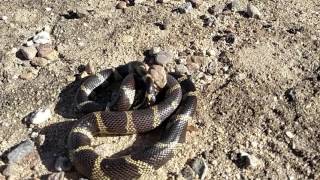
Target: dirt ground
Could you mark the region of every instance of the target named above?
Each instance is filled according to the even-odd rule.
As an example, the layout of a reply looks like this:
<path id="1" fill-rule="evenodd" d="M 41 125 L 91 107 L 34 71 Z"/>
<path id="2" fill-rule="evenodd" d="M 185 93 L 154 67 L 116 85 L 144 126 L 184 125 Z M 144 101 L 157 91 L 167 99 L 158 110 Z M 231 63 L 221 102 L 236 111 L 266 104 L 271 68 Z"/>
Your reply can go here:
<path id="1" fill-rule="evenodd" d="M 65 139 L 76 116 L 74 109 L 74 94 L 80 83 L 74 79 L 79 72 L 79 67 L 90 62 L 99 70 L 124 64 L 134 60 L 143 61 L 145 51 L 153 47 L 159 47 L 173 54 L 174 60 L 168 70 L 173 70 L 177 63 L 187 59 L 186 65 L 195 80 L 198 90 L 199 103 L 197 114 L 190 123 L 197 129 L 188 133 L 187 141 L 182 148 L 173 159 L 147 179 L 180 179 L 184 176 L 181 172 L 194 158 L 203 157 L 208 165 L 208 170 L 205 179 L 320 179 L 320 11 L 320 0 L 293 0 L 251 1 L 262 13 L 261 19 L 249 18 L 243 11 L 235 12 L 227 8 L 216 14 L 209 14 L 208 9 L 215 5 L 224 7 L 229 1 L 209 0 L 187 13 L 179 13 L 173 9 L 186 2 L 181 0 L 170 0 L 163 3 L 157 3 L 153 0 L 147 0 L 128 7 L 124 10 L 116 9 L 116 0 L 72 0 L 64 1 L 42 0 L 1 0 L 0 5 L 0 16 L 7 16 L 8 20 L 0 20 L 0 172 L 7 168 L 6 155 L 14 147 L 29 137 L 33 131 L 45 135 L 45 142 L 18 164 L 8 179 L 44 179 L 55 170 L 53 166 L 57 156 L 66 156 Z M 45 67 L 32 67 L 29 61 L 19 59 L 16 53 L 18 48 L 45 27 L 49 29 L 55 49 L 59 52 L 59 59 L 50 61 Z M 135 136 L 98 138 L 97 151 L 105 155 L 109 155 L 134 142 Z M 54 117 L 39 126 L 29 126 L 23 122 L 28 113 L 43 107 L 50 107 Z M 73 169 L 65 174 L 67 179 L 78 179 L 78 174 Z M 188 64 L 188 58 L 199 59 L 194 62 L 200 66 L 192 69 Z M 239 156 L 245 152 L 252 158 L 249 163 Z M 20 79 L 21 75 L 30 71 L 32 75 L 29 79 Z M 214 23 L 206 26 L 206 17 L 214 18 Z M 240 6 L 246 9 L 246 0 L 240 0 Z M 0 179 L 6 178 L 0 173 Z"/>

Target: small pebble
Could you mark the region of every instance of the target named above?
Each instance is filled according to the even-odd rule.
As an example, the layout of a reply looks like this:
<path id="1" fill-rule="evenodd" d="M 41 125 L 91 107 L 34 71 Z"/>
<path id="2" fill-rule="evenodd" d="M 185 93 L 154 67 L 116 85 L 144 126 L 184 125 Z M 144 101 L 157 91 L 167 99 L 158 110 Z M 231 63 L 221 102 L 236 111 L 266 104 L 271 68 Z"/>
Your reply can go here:
<path id="1" fill-rule="evenodd" d="M 49 12 L 50 11 L 53 9 L 49 7 L 46 7 L 45 10 Z"/>
<path id="2" fill-rule="evenodd" d="M 58 172 L 63 171 L 67 171 L 71 170 L 72 165 L 70 161 L 67 157 L 61 156 L 59 156 L 56 161 L 55 164 L 55 170 L 60 171 Z"/>
<path id="3" fill-rule="evenodd" d="M 235 11 L 240 11 L 241 9 L 240 3 L 239 0 L 231 0 L 230 7 L 231 5 L 230 9 L 231 7 L 231 10 L 237 12 Z"/>
<path id="4" fill-rule="evenodd" d="M 33 67 L 34 66 L 44 67 L 45 66 L 49 63 L 48 62 L 45 58 L 37 57 L 36 57 L 34 58 L 30 61 L 30 63 Z"/>
<path id="5" fill-rule="evenodd" d="M 213 6 L 212 6 L 208 8 L 208 12 L 213 15 L 218 15 L 222 13 L 224 9 L 224 5 L 215 5 Z"/>
<path id="6" fill-rule="evenodd" d="M 288 131 L 286 131 L 286 135 L 291 139 L 295 136 L 294 135 L 292 132 Z"/>
<path id="7" fill-rule="evenodd" d="M 193 161 L 192 166 L 193 171 L 197 174 L 200 179 L 200 180 L 204 180 L 205 177 L 208 170 L 208 167 L 205 161 L 202 157 L 199 157 L 197 158 Z"/>
<path id="8" fill-rule="evenodd" d="M 20 80 L 21 79 L 26 80 L 31 80 L 35 77 L 34 76 L 32 72 L 26 72 L 19 75 Z"/>
<path id="9" fill-rule="evenodd" d="M 89 76 L 87 72 L 85 71 L 83 71 L 80 75 L 80 76 L 82 79 L 88 76 Z"/>
<path id="10" fill-rule="evenodd" d="M 181 64 L 178 64 L 175 69 L 176 72 L 180 74 L 184 74 L 188 73 L 188 69 L 185 65 Z"/>
<path id="11" fill-rule="evenodd" d="M 190 73 L 193 73 L 199 70 L 200 68 L 199 64 L 195 63 L 189 63 L 188 62 L 187 67 Z"/>
<path id="12" fill-rule="evenodd" d="M 37 132 L 32 132 L 30 136 L 33 140 L 34 139 L 38 137 L 39 133 Z"/>
<path id="13" fill-rule="evenodd" d="M 136 4 L 140 4 L 145 2 L 147 0 L 134 0 L 135 5 Z"/>
<path id="14" fill-rule="evenodd" d="M 58 173 L 53 173 L 48 176 L 47 180 L 65 180 L 64 176 L 65 176 L 64 172 L 56 172 Z"/>
<path id="15" fill-rule="evenodd" d="M 155 83 L 159 88 L 163 88 L 166 85 L 167 81 L 166 72 L 163 66 L 157 65 L 152 65 L 149 70 L 150 72 L 150 74 L 153 79 Z"/>
<path id="16" fill-rule="evenodd" d="M 46 44 L 51 43 L 51 38 L 49 33 L 45 31 L 42 31 L 40 32 L 33 37 L 33 42 L 39 44 Z"/>
<path id="17" fill-rule="evenodd" d="M 50 44 L 39 44 L 41 45 L 37 46 L 38 53 L 37 54 L 38 57 L 46 57 L 51 53 L 53 52 L 51 51 L 55 51 L 54 50 Z"/>
<path id="18" fill-rule="evenodd" d="M 95 74 L 95 70 L 94 67 L 90 61 L 89 64 L 88 62 L 86 66 L 85 67 L 85 71 L 88 73 L 86 74 L 92 75 L 90 74 Z"/>
<path id="19" fill-rule="evenodd" d="M 44 144 L 45 140 L 45 135 L 41 134 L 39 136 L 38 135 L 36 139 L 36 143 L 38 146 L 42 146 Z"/>
<path id="20" fill-rule="evenodd" d="M 127 3 L 123 1 L 120 1 L 116 6 L 117 9 L 125 9 L 127 7 Z"/>
<path id="21" fill-rule="evenodd" d="M 25 157 L 32 152 L 35 148 L 33 141 L 32 141 L 29 139 L 27 139 L 27 140 L 23 142 L 16 147 L 10 152 L 9 152 L 7 156 L 9 164 L 15 163 L 19 161 Z"/>
<path id="22" fill-rule="evenodd" d="M 47 120 L 51 118 L 52 115 L 50 109 L 41 109 L 39 110 L 38 110 L 32 113 L 29 120 L 31 122 L 29 123 L 36 124 L 40 124 L 47 121 Z"/>
<path id="23" fill-rule="evenodd" d="M 216 25 L 216 19 L 213 17 L 207 17 L 203 19 L 203 23 L 204 27 L 212 27 Z"/>
<path id="24" fill-rule="evenodd" d="M 217 51 L 214 49 L 210 49 L 206 50 L 206 53 L 207 55 L 213 57 L 211 56 L 216 56 L 217 55 Z"/>
<path id="25" fill-rule="evenodd" d="M 256 7 L 250 3 L 248 3 L 247 6 L 247 13 L 249 17 L 258 18 L 256 19 L 261 19 L 261 14 L 257 7 Z"/>
<path id="26" fill-rule="evenodd" d="M 6 16 L 2 16 L 1 15 L 0 20 L 7 21 L 8 19 L 8 17 Z"/>
<path id="27" fill-rule="evenodd" d="M 47 56 L 43 57 L 49 60 L 57 60 L 59 57 L 59 53 L 55 50 L 54 49 L 51 53 L 47 54 Z"/>
<path id="28" fill-rule="evenodd" d="M 194 8 L 198 8 L 203 4 L 203 0 L 190 0 L 191 3 Z"/>
<path id="29" fill-rule="evenodd" d="M 149 52 L 149 55 L 155 55 L 161 51 L 161 48 L 159 47 L 152 47 Z"/>
<path id="30" fill-rule="evenodd" d="M 33 59 L 36 55 L 37 54 L 37 50 L 34 46 L 26 47 L 22 46 L 24 47 L 21 47 L 20 51 L 24 57 L 25 59 L 29 60 Z"/>
<path id="31" fill-rule="evenodd" d="M 169 63 L 173 60 L 172 55 L 167 52 L 163 51 L 161 51 L 155 55 L 155 62 L 160 65 L 164 65 Z"/>
<path id="32" fill-rule="evenodd" d="M 191 2 L 187 2 L 185 3 L 184 3 L 178 7 L 178 11 L 182 14 L 190 12 L 192 9 L 192 3 Z"/>
<path id="33" fill-rule="evenodd" d="M 187 180 L 191 180 L 195 179 L 195 174 L 192 168 L 188 165 L 186 165 L 186 167 L 182 169 L 181 173 L 183 177 Z"/>
<path id="34" fill-rule="evenodd" d="M 158 0 L 155 2 L 160 3 L 167 3 L 171 1 L 169 0 Z"/>
<path id="35" fill-rule="evenodd" d="M 243 168 L 249 168 L 247 167 L 257 168 L 260 164 L 261 166 L 261 164 L 260 160 L 256 158 L 256 157 L 245 152 L 240 152 L 237 156 L 236 162 L 238 166 L 238 167 Z"/>
<path id="36" fill-rule="evenodd" d="M 33 41 L 29 40 L 31 41 L 28 41 L 26 42 L 26 46 L 29 47 L 34 45 Z"/>

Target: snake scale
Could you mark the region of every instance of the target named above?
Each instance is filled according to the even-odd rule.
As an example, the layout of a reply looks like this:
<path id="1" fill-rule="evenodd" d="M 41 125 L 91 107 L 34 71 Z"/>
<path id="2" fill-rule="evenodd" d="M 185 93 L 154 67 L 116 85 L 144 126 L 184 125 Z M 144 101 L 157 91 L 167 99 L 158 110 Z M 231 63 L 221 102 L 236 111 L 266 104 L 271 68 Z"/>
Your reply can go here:
<path id="1" fill-rule="evenodd" d="M 79 109 L 88 113 L 80 118 L 69 134 L 67 143 L 69 151 L 70 159 L 78 172 L 84 176 L 91 179 L 135 179 L 144 174 L 149 174 L 163 165 L 172 158 L 178 145 L 184 142 L 188 123 L 194 113 L 197 103 L 197 98 L 195 94 L 195 87 L 191 80 L 185 76 L 181 76 L 178 80 L 169 74 L 166 75 L 167 79 L 165 95 L 163 99 L 155 104 L 141 109 L 129 110 L 128 107 L 116 105 L 121 111 L 104 110 L 101 105 L 93 101 L 89 100 L 89 96 L 95 88 L 108 81 L 112 76 L 116 77 L 115 73 L 124 76 L 130 76 L 128 71 L 122 71 L 121 67 L 116 70 L 112 69 L 104 70 L 91 76 L 85 81 L 81 85 L 76 95 L 76 102 Z M 128 155 L 116 158 L 104 157 L 99 156 L 91 146 L 94 136 L 102 134 L 129 134 L 147 132 L 157 127 L 168 118 L 168 121 L 159 141 L 152 145 L 140 149 Z M 133 77 L 127 77 L 122 81 L 127 81 L 124 86 L 127 91 L 134 93 L 133 85 L 130 80 Z M 128 97 L 122 97 L 121 92 L 119 99 L 127 102 L 132 100 Z"/>

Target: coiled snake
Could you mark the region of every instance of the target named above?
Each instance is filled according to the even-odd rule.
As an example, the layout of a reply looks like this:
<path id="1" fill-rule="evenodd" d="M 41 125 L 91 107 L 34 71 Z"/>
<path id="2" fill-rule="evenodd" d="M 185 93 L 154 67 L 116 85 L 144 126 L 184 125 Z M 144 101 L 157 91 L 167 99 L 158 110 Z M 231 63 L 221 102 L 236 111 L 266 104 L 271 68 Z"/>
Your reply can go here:
<path id="1" fill-rule="evenodd" d="M 77 171 L 86 177 L 93 179 L 132 179 L 140 177 L 141 175 L 150 173 L 159 168 L 172 158 L 177 147 L 177 145 L 183 143 L 185 139 L 188 121 L 194 113 L 196 107 L 197 101 L 195 94 L 195 88 L 191 80 L 185 76 L 182 76 L 179 81 L 169 74 L 166 75 L 167 81 L 165 95 L 164 99 L 151 106 L 146 107 L 142 109 L 129 110 L 128 106 L 122 106 L 116 105 L 120 111 L 105 110 L 101 105 L 93 101 L 89 100 L 89 96 L 95 88 L 108 81 L 111 76 L 116 77 L 116 73 L 126 77 L 123 81 L 127 83 L 125 87 L 129 92 L 134 93 L 133 85 L 129 83 L 131 78 L 128 71 L 123 71 L 120 67 L 115 71 L 111 69 L 104 70 L 94 75 L 90 76 L 87 80 L 83 82 L 76 96 L 77 105 L 80 110 L 88 113 L 80 118 L 70 132 L 68 139 L 68 147 L 71 160 Z M 102 157 L 97 154 L 91 146 L 91 143 L 95 135 L 102 134 L 129 134 L 147 132 L 158 126 L 168 118 L 168 122 L 163 133 L 159 141 L 151 146 L 145 147 L 126 156 L 115 158 Z M 132 103 L 131 99 L 122 96 L 120 91 L 120 100 Z M 181 85 L 185 93 L 182 92 Z"/>

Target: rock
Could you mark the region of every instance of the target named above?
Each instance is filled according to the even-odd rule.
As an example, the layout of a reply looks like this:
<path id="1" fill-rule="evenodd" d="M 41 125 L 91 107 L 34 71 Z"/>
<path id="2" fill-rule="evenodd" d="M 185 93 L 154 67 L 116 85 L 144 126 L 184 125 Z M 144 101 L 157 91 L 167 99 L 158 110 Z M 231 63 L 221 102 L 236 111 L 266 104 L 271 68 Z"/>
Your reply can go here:
<path id="1" fill-rule="evenodd" d="M 261 165 L 261 161 L 257 158 L 256 157 L 245 152 L 241 151 L 240 153 L 237 153 L 235 159 L 233 159 L 233 160 L 239 168 L 247 168 L 251 167 L 252 168 L 256 168 Z"/>
<path id="2" fill-rule="evenodd" d="M 206 72 L 212 75 L 214 75 L 216 72 L 216 68 L 217 66 L 215 62 L 210 62 L 207 67 Z"/>
<path id="3" fill-rule="evenodd" d="M 88 72 L 86 73 L 90 75 L 95 74 L 95 70 L 94 67 L 90 61 L 89 64 L 88 62 L 86 66 L 85 67 L 85 71 Z"/>
<path id="4" fill-rule="evenodd" d="M 33 41 L 29 40 L 31 41 L 27 41 L 26 44 L 27 47 L 30 47 L 34 45 Z"/>
<path id="5" fill-rule="evenodd" d="M 292 132 L 288 131 L 286 131 L 286 135 L 291 139 L 295 136 L 294 135 Z"/>
<path id="6" fill-rule="evenodd" d="M 171 0 L 158 0 L 155 2 L 160 3 L 167 3 Z"/>
<path id="7" fill-rule="evenodd" d="M 32 141 L 29 139 L 27 139 L 27 140 L 23 142 L 16 147 L 10 152 L 9 152 L 7 156 L 9 164 L 15 163 L 19 161 L 25 157 L 32 152 L 35 148 L 33 141 Z"/>
<path id="8" fill-rule="evenodd" d="M 197 158 L 193 161 L 191 166 L 194 172 L 197 174 L 200 179 L 201 180 L 203 180 L 205 177 L 208 170 L 208 167 L 205 161 L 202 157 L 199 157 Z"/>
<path id="9" fill-rule="evenodd" d="M 149 51 L 149 55 L 155 55 L 159 53 L 160 51 L 161 53 L 161 48 L 159 47 L 152 47 Z"/>
<path id="10" fill-rule="evenodd" d="M 208 56 L 212 57 L 217 55 L 217 51 L 214 49 L 207 49 L 206 51 L 206 55 L 208 55 Z"/>
<path id="11" fill-rule="evenodd" d="M 232 1 L 228 4 L 228 8 L 232 11 L 236 11 L 234 12 L 239 11 L 241 10 L 241 8 L 239 0 L 230 0 Z"/>
<path id="12" fill-rule="evenodd" d="M 182 14 L 190 12 L 192 9 L 192 3 L 191 2 L 187 2 L 185 3 L 184 3 L 178 7 L 178 11 Z"/>
<path id="13" fill-rule="evenodd" d="M 90 75 L 85 71 L 83 71 L 80 75 L 80 76 L 82 79 Z"/>
<path id="14" fill-rule="evenodd" d="M 44 67 L 45 66 L 49 63 L 48 62 L 45 58 L 37 57 L 36 57 L 34 58 L 30 61 L 30 63 L 33 67 L 34 66 Z"/>
<path id="15" fill-rule="evenodd" d="M 59 57 L 59 53 L 55 50 L 54 49 L 51 53 L 47 54 L 47 56 L 43 58 L 46 58 L 48 60 L 57 60 Z"/>
<path id="16" fill-rule="evenodd" d="M 34 76 L 32 72 L 25 72 L 19 75 L 20 80 L 21 79 L 26 80 L 31 80 L 35 77 Z"/>
<path id="17" fill-rule="evenodd" d="M 44 144 L 45 140 L 45 135 L 41 134 L 38 136 L 37 137 L 35 140 L 35 141 L 38 146 L 42 146 Z"/>
<path id="18" fill-rule="evenodd" d="M 297 100 L 296 95 L 296 93 L 294 89 L 292 88 L 290 88 L 286 90 L 284 94 L 284 95 L 286 99 L 289 103 L 295 102 Z"/>
<path id="19" fill-rule="evenodd" d="M 52 8 L 48 7 L 47 7 L 44 9 L 48 12 L 52 10 Z"/>
<path id="20" fill-rule="evenodd" d="M 147 0 L 134 0 L 135 5 L 136 4 L 140 4 L 145 2 Z"/>
<path id="21" fill-rule="evenodd" d="M 16 164 L 9 164 L 9 166 L 8 164 L 4 170 L 3 170 L 2 174 L 7 177 L 8 177 L 9 180 L 9 177 L 13 179 L 17 178 L 14 176 L 17 174 L 18 174 L 20 169 L 18 165 Z"/>
<path id="22" fill-rule="evenodd" d="M 208 11 L 209 13 L 214 15 L 218 15 L 222 13 L 224 8 L 224 5 L 214 5 L 210 7 L 209 6 Z"/>
<path id="23" fill-rule="evenodd" d="M 150 74 L 154 81 L 157 86 L 157 87 L 162 88 L 166 85 L 167 81 L 166 72 L 163 66 L 157 65 L 152 65 L 149 70 Z"/>
<path id="24" fill-rule="evenodd" d="M 39 44 L 47 44 L 51 43 L 51 38 L 49 33 L 45 31 L 42 31 L 40 32 L 36 35 L 33 37 L 33 42 Z"/>
<path id="25" fill-rule="evenodd" d="M 54 51 L 54 50 L 50 44 L 39 44 L 41 45 L 37 46 L 38 53 L 37 54 L 38 57 L 44 57 L 44 58 L 48 56 L 48 55 Z"/>
<path id="26" fill-rule="evenodd" d="M 199 64 L 195 63 L 189 63 L 188 62 L 187 67 L 190 73 L 194 73 L 200 69 L 200 68 Z"/>
<path id="27" fill-rule="evenodd" d="M 116 6 L 117 9 L 125 9 L 127 7 L 127 3 L 123 1 L 120 1 Z"/>
<path id="28" fill-rule="evenodd" d="M 64 172 L 60 172 L 56 173 L 53 173 L 48 176 L 47 180 L 65 180 L 64 176 L 65 176 Z"/>
<path id="29" fill-rule="evenodd" d="M 55 164 L 55 170 L 60 171 L 67 171 L 71 170 L 72 165 L 70 161 L 67 157 L 61 156 L 59 156 L 56 161 Z"/>
<path id="30" fill-rule="evenodd" d="M 30 136 L 33 140 L 34 139 L 38 137 L 39 133 L 37 132 L 32 132 Z"/>
<path id="31" fill-rule="evenodd" d="M 191 3 L 194 8 L 198 8 L 203 4 L 203 0 L 190 0 Z"/>
<path id="32" fill-rule="evenodd" d="M 225 37 L 225 39 L 226 43 L 231 44 L 233 44 L 235 42 L 235 38 L 236 39 L 234 34 L 232 33 L 228 33 Z"/>
<path id="33" fill-rule="evenodd" d="M 186 165 L 186 167 L 182 169 L 181 173 L 183 177 L 187 180 L 191 180 L 195 179 L 195 174 L 192 168 L 188 165 Z"/>
<path id="34" fill-rule="evenodd" d="M 178 64 L 175 69 L 176 72 L 180 74 L 184 74 L 188 73 L 188 69 L 185 65 L 181 64 Z"/>
<path id="35" fill-rule="evenodd" d="M 261 14 L 257 7 L 256 7 L 250 3 L 248 3 L 247 6 L 247 13 L 249 17 L 258 18 L 256 19 L 261 19 Z"/>
<path id="36" fill-rule="evenodd" d="M 212 27 L 216 25 L 216 19 L 213 17 L 207 17 L 203 19 L 203 26 L 206 27 Z"/>
<path id="37" fill-rule="evenodd" d="M 47 121 L 47 120 L 51 118 L 52 115 L 50 109 L 40 109 L 36 111 L 31 114 L 29 119 L 30 123 L 35 124 L 40 124 Z"/>
<path id="38" fill-rule="evenodd" d="M 171 55 L 171 54 L 168 53 L 164 51 L 162 51 L 158 53 L 155 55 L 155 62 L 160 65 L 164 65 L 170 63 L 173 59 Z"/>
<path id="39" fill-rule="evenodd" d="M 36 55 L 37 54 L 37 50 L 34 46 L 26 47 L 22 46 L 24 47 L 21 47 L 20 51 L 25 59 L 29 60 L 33 59 Z"/>
<path id="40" fill-rule="evenodd" d="M 7 21 L 8 19 L 8 17 L 6 16 L 0 16 L 0 20 Z"/>

